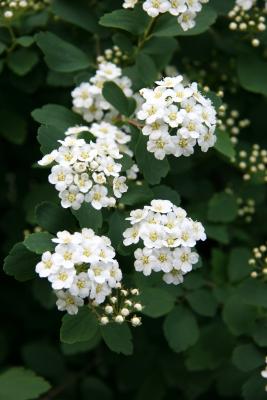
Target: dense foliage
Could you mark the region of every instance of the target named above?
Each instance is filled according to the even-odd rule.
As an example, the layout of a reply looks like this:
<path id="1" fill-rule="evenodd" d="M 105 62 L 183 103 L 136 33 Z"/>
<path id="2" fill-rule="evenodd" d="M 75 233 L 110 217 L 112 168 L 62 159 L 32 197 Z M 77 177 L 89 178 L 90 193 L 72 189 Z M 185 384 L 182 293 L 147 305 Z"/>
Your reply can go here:
<path id="1" fill-rule="evenodd" d="M 3 269 L 1 273 L 0 382 L 0 400 L 55 399 L 151 399 L 156 400 L 221 398 L 256 400 L 265 399 L 267 340 L 267 234 L 266 219 L 267 146 L 265 135 L 267 128 L 267 33 L 265 24 L 266 2 L 248 0 L 108 1 L 83 0 L 17 1 L 0 0 L 0 75 L 1 197 L 2 215 L 0 223 Z"/>

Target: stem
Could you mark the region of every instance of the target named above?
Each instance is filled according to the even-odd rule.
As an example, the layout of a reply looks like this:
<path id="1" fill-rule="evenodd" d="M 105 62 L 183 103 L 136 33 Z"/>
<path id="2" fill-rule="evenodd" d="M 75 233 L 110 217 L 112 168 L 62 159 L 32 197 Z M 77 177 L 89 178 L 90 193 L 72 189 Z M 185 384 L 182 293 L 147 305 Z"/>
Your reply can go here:
<path id="1" fill-rule="evenodd" d="M 151 18 L 147 27 L 142 38 L 138 41 L 137 49 L 137 53 L 143 46 L 148 39 L 150 39 L 151 35 L 151 31 L 154 25 L 156 20 L 157 20 L 157 16 L 156 18 Z"/>
<path id="2" fill-rule="evenodd" d="M 8 53 L 12 51 L 13 51 L 16 46 L 16 37 L 14 32 L 11 26 L 12 25 L 7 24 L 6 27 L 9 33 L 11 38 L 11 42 L 12 42 L 10 47 L 6 50 Z"/>

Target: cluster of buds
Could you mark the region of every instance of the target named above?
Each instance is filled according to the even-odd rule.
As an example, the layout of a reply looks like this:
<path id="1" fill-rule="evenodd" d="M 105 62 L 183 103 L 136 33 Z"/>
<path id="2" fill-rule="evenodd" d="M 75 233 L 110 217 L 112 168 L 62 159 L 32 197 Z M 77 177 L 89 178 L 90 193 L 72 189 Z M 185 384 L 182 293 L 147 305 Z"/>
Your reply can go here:
<path id="1" fill-rule="evenodd" d="M 261 149 L 258 144 L 254 144 L 251 150 L 249 151 L 242 150 L 238 152 L 237 159 L 234 160 L 243 173 L 243 179 L 246 181 L 250 181 L 253 177 L 255 181 L 259 183 L 267 182 L 267 150 Z"/>
<path id="2" fill-rule="evenodd" d="M 34 233 L 38 233 L 43 231 L 43 229 L 39 226 L 37 226 L 32 229 L 33 230 L 28 229 L 24 229 L 23 232 L 23 236 L 25 240 L 30 234 Z"/>
<path id="3" fill-rule="evenodd" d="M 254 269 L 251 273 L 251 277 L 254 278 L 263 277 L 267 275 L 267 241 L 265 244 L 261 245 L 258 247 L 253 248 L 253 255 L 249 260 L 249 265 Z"/>
<path id="4" fill-rule="evenodd" d="M 122 65 L 123 63 L 124 62 L 128 60 L 128 55 L 119 48 L 119 47 L 115 45 L 110 49 L 108 49 L 104 50 L 104 54 L 97 57 L 97 62 L 100 63 L 107 62 L 111 62 L 117 65 Z"/>
<path id="5" fill-rule="evenodd" d="M 232 93 L 236 93 L 238 85 L 237 79 L 235 75 L 236 63 L 235 59 L 231 57 L 227 60 L 215 50 L 212 53 L 212 57 L 211 61 L 207 64 L 201 60 L 192 60 L 186 57 L 182 59 L 183 66 L 190 80 L 196 80 L 203 89 L 203 90 L 207 92 L 211 90 L 215 92 L 219 97 L 223 97 L 225 91 Z M 225 71 L 229 71 L 228 75 Z"/>
<path id="6" fill-rule="evenodd" d="M 117 285 L 117 292 L 115 296 L 113 293 L 107 298 L 107 300 L 104 305 L 99 306 L 97 304 L 97 312 L 100 324 L 102 325 L 106 325 L 109 323 L 114 322 L 118 324 L 122 324 L 124 322 L 128 322 L 134 327 L 141 325 L 141 317 L 137 316 L 136 313 L 141 312 L 143 308 L 142 304 L 138 300 L 139 292 L 138 288 L 126 289 L 119 283 Z"/>
<path id="7" fill-rule="evenodd" d="M 229 24 L 229 29 L 233 31 L 245 32 L 251 43 L 252 47 L 258 47 L 260 44 L 260 39 L 256 36 L 266 30 L 266 25 L 265 10 L 260 9 L 256 6 L 251 7 L 248 11 L 241 6 L 237 5 L 229 12 L 228 16 L 231 21 Z"/>
<path id="8" fill-rule="evenodd" d="M 255 200 L 250 198 L 246 199 L 241 198 L 237 198 L 238 208 L 238 216 L 242 218 L 246 223 L 250 223 L 252 222 L 252 218 L 255 213 Z"/>
<path id="9" fill-rule="evenodd" d="M 20 15 L 22 12 L 31 10 L 36 11 L 38 11 L 42 9 L 49 4 L 50 4 L 50 0 L 34 1 L 36 0 L 12 0 L 10 1 L 6 0 L 0 2 L 0 10 L 1 8 L 0 15 L 2 18 L 3 16 L 5 20 L 8 20 Z"/>
<path id="10" fill-rule="evenodd" d="M 220 106 L 218 113 L 219 118 L 218 123 L 218 128 L 222 131 L 226 131 L 230 133 L 230 137 L 233 144 L 237 144 L 238 142 L 238 135 L 240 134 L 241 130 L 249 126 L 250 124 L 250 120 L 246 118 L 247 119 L 242 119 L 241 120 L 239 111 L 235 110 L 231 110 L 227 104 L 224 104 Z"/>

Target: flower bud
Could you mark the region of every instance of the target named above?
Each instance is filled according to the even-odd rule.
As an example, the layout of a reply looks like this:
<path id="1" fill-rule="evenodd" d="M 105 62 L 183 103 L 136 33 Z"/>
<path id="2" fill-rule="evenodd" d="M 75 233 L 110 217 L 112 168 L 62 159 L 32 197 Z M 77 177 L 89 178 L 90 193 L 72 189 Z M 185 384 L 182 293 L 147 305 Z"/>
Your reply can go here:
<path id="1" fill-rule="evenodd" d="M 115 318 L 115 322 L 119 324 L 122 324 L 124 321 L 124 317 L 121 315 L 117 315 Z"/>

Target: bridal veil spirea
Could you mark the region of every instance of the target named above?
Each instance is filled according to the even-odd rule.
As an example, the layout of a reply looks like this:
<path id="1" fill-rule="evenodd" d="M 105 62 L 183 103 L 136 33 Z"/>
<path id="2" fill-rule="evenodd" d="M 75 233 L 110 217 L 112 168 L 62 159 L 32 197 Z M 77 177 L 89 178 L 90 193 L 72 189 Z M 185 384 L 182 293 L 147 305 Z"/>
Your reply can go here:
<path id="1" fill-rule="evenodd" d="M 176 285 L 183 282 L 183 276 L 192 270 L 192 266 L 198 262 L 199 256 L 192 249 L 199 240 L 206 240 L 206 235 L 204 229 L 201 223 L 193 220 L 187 216 L 186 211 L 182 208 L 176 206 L 167 200 L 153 200 L 150 205 L 143 208 L 131 211 L 129 219 L 132 226 L 123 232 L 125 246 L 136 244 L 141 240 L 144 246 L 138 249 L 134 252 L 135 260 L 134 264 L 136 271 L 142 272 L 146 276 L 150 275 L 152 271 L 159 272 L 163 272 L 163 280 L 168 284 L 172 283 Z"/>

